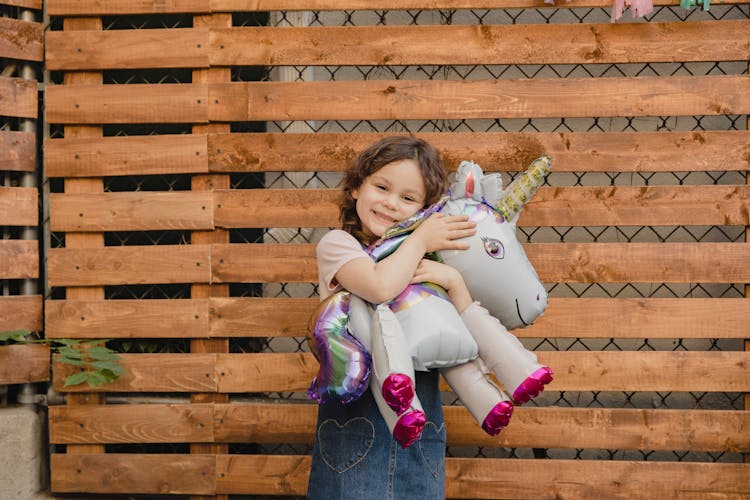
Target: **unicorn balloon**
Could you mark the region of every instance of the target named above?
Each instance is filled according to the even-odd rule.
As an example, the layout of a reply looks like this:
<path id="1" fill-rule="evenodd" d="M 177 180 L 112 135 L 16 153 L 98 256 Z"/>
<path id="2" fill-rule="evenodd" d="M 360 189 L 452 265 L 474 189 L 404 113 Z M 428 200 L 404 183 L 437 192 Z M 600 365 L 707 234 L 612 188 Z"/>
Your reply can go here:
<path id="1" fill-rule="evenodd" d="M 524 204 L 532 195 L 551 166 L 547 156 L 534 161 L 527 170 L 505 190 L 498 174 L 485 176 L 479 166 L 471 162 L 462 162 L 447 196 L 434 205 L 389 229 L 382 238 L 366 249 L 375 261 L 385 258 L 428 216 L 438 211 L 450 215 L 464 214 L 477 223 L 477 233 L 469 239 L 469 250 L 438 252 L 436 258 L 459 269 L 475 302 L 459 315 L 442 288 L 430 283 L 412 284 L 388 304 L 371 305 L 346 291 L 339 292 L 322 303 L 311 325 L 311 349 L 320 362 L 320 369 L 307 394 L 319 402 L 335 399 L 345 402 L 357 399 L 367 389 L 368 381 L 377 404 L 396 441 L 406 448 L 418 439 L 425 424 L 425 416 L 414 389 L 414 371 L 437 368 L 459 398 L 486 432 L 493 436 L 509 424 L 514 402 L 521 404 L 538 395 L 552 379 L 552 370 L 538 363 L 536 356 L 525 348 L 506 328 L 529 326 L 544 310 L 547 302 L 546 292 L 516 238 L 516 221 Z M 488 372 L 494 373 L 502 388 L 494 383 Z"/>

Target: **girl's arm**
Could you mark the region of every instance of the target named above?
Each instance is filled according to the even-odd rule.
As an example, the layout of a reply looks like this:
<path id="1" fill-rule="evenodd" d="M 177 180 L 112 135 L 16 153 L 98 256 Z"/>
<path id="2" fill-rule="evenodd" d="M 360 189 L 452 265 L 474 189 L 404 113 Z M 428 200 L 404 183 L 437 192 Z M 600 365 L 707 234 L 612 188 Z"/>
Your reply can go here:
<path id="1" fill-rule="evenodd" d="M 470 293 L 460 273 L 454 268 L 445 264 L 427 259 L 422 259 L 419 264 L 412 279 L 412 283 L 430 282 L 439 285 L 447 291 L 450 299 L 459 314 L 463 312 L 473 301 Z"/>
<path id="2" fill-rule="evenodd" d="M 474 234 L 476 224 L 468 220 L 468 216 L 445 216 L 441 214 L 433 214 L 420 225 L 413 233 L 409 235 L 394 253 L 376 264 L 370 259 L 354 259 L 340 268 L 335 277 L 338 283 L 346 289 L 372 303 L 384 303 L 395 297 L 411 282 L 418 265 L 426 253 L 449 249 L 464 250 L 470 246 L 457 240 Z"/>

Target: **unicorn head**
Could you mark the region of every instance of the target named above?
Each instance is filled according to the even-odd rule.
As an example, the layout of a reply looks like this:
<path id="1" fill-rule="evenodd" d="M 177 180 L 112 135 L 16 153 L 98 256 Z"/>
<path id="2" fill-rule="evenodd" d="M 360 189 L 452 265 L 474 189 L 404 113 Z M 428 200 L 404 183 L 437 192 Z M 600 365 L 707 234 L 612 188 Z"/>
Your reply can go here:
<path id="1" fill-rule="evenodd" d="M 516 223 L 523 206 L 532 196 L 550 168 L 550 157 L 544 156 L 534 161 L 525 172 L 504 189 L 499 174 L 484 175 L 481 168 L 472 162 L 465 161 L 460 164 L 455 180 L 450 188 L 450 199 L 439 211 L 448 215 L 468 215 L 477 225 L 477 233 L 469 239 L 471 247 L 467 250 L 438 252 L 440 258 L 461 273 L 473 298 L 477 300 L 508 329 L 528 326 L 545 310 L 547 303 L 547 294 L 516 236 Z"/>

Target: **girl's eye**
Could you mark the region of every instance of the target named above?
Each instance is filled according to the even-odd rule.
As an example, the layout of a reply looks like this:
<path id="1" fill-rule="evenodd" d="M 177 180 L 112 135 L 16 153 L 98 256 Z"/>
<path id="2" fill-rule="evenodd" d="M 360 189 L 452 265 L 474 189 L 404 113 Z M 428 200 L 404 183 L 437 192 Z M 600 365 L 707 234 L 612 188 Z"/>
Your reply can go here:
<path id="1" fill-rule="evenodd" d="M 403 199 L 408 202 L 411 203 L 415 202 L 415 200 L 413 198 L 409 197 L 404 197 Z"/>
<path id="2" fill-rule="evenodd" d="M 386 187 L 382 185 L 376 185 L 376 188 L 380 190 L 385 191 L 386 189 Z"/>
<path id="3" fill-rule="evenodd" d="M 493 238 L 483 238 L 484 247 L 487 254 L 491 257 L 495 259 L 504 259 L 504 248 L 501 241 Z"/>

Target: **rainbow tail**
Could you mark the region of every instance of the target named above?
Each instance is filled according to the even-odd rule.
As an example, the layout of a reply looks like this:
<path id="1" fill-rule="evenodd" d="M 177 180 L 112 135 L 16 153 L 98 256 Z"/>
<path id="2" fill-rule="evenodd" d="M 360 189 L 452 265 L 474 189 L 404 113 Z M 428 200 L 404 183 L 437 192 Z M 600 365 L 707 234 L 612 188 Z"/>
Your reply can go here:
<path id="1" fill-rule="evenodd" d="M 308 396 L 319 403 L 335 400 L 346 403 L 356 400 L 367 390 L 371 367 L 370 355 L 358 340 L 348 333 L 347 328 L 349 319 L 350 293 L 342 291 L 333 295 L 319 306 L 311 321 L 310 336 L 308 340 L 311 350 L 319 362 L 320 367 L 308 390 Z"/>

